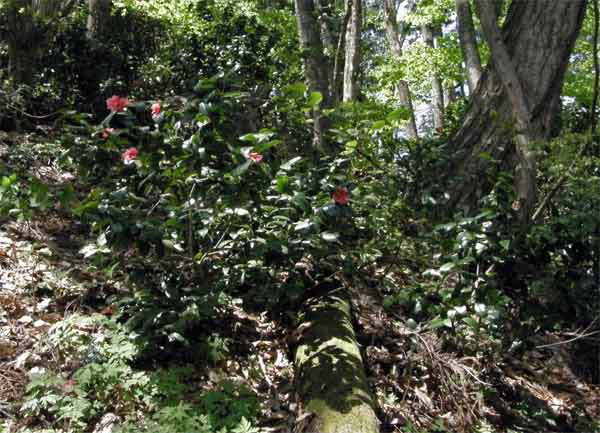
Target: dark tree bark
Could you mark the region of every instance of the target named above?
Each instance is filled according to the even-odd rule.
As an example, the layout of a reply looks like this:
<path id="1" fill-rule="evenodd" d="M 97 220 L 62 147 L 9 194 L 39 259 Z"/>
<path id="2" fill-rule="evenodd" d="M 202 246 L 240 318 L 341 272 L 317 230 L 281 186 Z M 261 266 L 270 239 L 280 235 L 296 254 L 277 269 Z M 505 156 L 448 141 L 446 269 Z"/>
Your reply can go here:
<path id="1" fill-rule="evenodd" d="M 10 38 L 8 41 L 8 73 L 15 83 L 28 85 L 32 83 L 36 67 L 38 54 L 35 45 L 24 39 Z"/>
<path id="2" fill-rule="evenodd" d="M 393 56 L 399 59 L 402 55 L 403 47 L 406 35 L 406 31 L 404 22 L 399 25 L 397 18 L 397 12 L 395 0 L 384 0 L 384 15 L 386 34 L 389 45 Z M 418 135 L 411 94 L 408 83 L 404 80 L 400 80 L 397 84 L 396 89 L 397 96 L 402 107 L 406 108 L 409 113 L 409 118 L 406 127 L 406 132 L 409 138 L 416 139 Z"/>
<path id="3" fill-rule="evenodd" d="M 449 172 L 451 200 L 450 205 L 470 213 L 477 208 L 478 199 L 490 190 L 495 180 L 494 174 L 500 169 L 515 170 L 517 200 L 514 205 L 522 216 L 527 214 L 534 204 L 535 192 L 524 192 L 535 186 L 535 159 L 529 147 L 529 142 L 547 139 L 559 105 L 559 99 L 570 54 L 581 26 L 585 11 L 586 0 L 557 1 L 547 0 L 512 0 L 500 38 L 494 34 L 495 18 L 491 21 L 485 1 L 482 19 L 486 21 L 486 37 L 492 44 L 492 62 L 485 70 L 478 86 L 471 99 L 471 106 L 464 119 L 462 126 L 451 139 L 450 146 L 455 160 Z"/>
<path id="4" fill-rule="evenodd" d="M 3 38 L 6 41 L 8 50 L 8 72 L 10 76 L 16 84 L 31 84 L 33 78 L 40 45 L 44 44 L 45 33 L 36 27 L 33 7 L 30 0 L 10 0 L 4 6 L 4 12 L 6 16 L 6 29 Z"/>
<path id="5" fill-rule="evenodd" d="M 444 100 L 442 83 L 438 74 L 434 73 L 431 81 L 432 87 L 432 100 L 431 107 L 433 114 L 433 122 L 435 130 L 443 128 Z M 422 36 L 425 43 L 431 48 L 435 48 L 435 40 L 433 28 L 429 25 L 422 25 Z"/>
<path id="6" fill-rule="evenodd" d="M 87 20 L 87 37 L 93 41 L 98 41 L 107 30 L 110 24 L 110 17 L 112 4 L 112 0 L 88 0 L 89 14 Z"/>
<path id="7" fill-rule="evenodd" d="M 334 6 L 331 0 L 315 0 L 315 5 L 319 23 L 322 43 L 323 45 L 325 58 L 327 63 L 326 67 L 330 78 L 329 85 L 329 93 L 331 96 L 332 104 L 336 104 L 335 96 L 334 79 L 333 81 L 334 72 L 335 54 L 337 38 L 333 23 L 333 12 Z"/>
<path id="8" fill-rule="evenodd" d="M 331 107 L 331 96 L 329 92 L 329 71 L 321 37 L 320 26 L 317 19 L 317 12 L 313 0 L 295 0 L 295 4 L 299 35 L 300 43 L 307 82 L 311 92 L 319 91 L 323 97 L 322 107 Z M 330 151 L 325 134 L 329 126 L 328 120 L 322 115 L 321 110 L 317 109 L 314 112 L 314 135 L 313 146 L 322 151 Z"/>
<path id="9" fill-rule="evenodd" d="M 358 79 L 359 77 L 360 55 L 360 45 L 362 25 L 362 0 L 347 0 L 351 9 L 351 14 L 349 22 L 345 30 L 346 38 L 346 49 L 344 73 L 343 100 L 345 102 L 356 100 L 360 92 Z"/>
<path id="10" fill-rule="evenodd" d="M 491 60 L 502 82 L 504 90 L 510 102 L 512 113 L 516 126 L 514 137 L 515 153 L 517 164 L 515 172 L 515 188 L 518 200 L 517 212 L 522 225 L 527 224 L 535 203 L 537 190 L 536 177 L 537 166 L 535 156 L 531 146 L 538 135 L 531 125 L 531 110 L 515 66 L 502 39 L 502 35 L 497 24 L 497 15 L 493 5 L 485 0 L 475 0 L 486 40 L 491 51 Z"/>
<path id="11" fill-rule="evenodd" d="M 480 56 L 478 51 L 472 14 L 471 9 L 469 4 L 469 0 L 456 0 L 457 27 L 460 46 L 465 64 L 469 94 L 474 92 L 482 73 L 482 68 Z"/>
<path id="12" fill-rule="evenodd" d="M 75 0 L 6 0 L 3 5 L 0 1 L 1 7 L 6 19 L 5 27 L 2 37 L 7 42 L 8 52 L 8 69 L 9 75 L 16 84 L 32 84 L 38 59 L 51 38 L 55 21 L 62 18 L 71 11 L 76 2 Z"/>
<path id="13" fill-rule="evenodd" d="M 334 32 L 332 23 L 333 7 L 330 0 L 315 0 L 315 5 L 317 10 L 318 18 L 320 25 L 322 40 L 324 47 L 328 50 L 333 50 L 335 47 L 335 43 Z"/>

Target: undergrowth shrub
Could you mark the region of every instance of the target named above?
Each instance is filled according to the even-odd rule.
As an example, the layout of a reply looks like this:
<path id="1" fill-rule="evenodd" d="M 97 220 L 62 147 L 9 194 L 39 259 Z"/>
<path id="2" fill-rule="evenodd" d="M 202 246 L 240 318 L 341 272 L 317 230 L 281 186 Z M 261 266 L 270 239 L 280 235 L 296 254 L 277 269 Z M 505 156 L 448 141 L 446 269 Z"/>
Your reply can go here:
<path id="1" fill-rule="evenodd" d="M 80 432 L 87 431 L 106 414 L 113 414 L 120 420 L 118 430 L 125 432 L 188 431 L 212 433 L 227 433 L 258 432 L 252 425 L 258 414 L 259 402 L 255 394 L 245 386 L 225 381 L 212 391 L 199 392 L 190 381 L 190 369 L 185 367 L 174 367 L 149 371 L 135 367 L 141 353 L 137 337 L 126 328 L 100 315 L 90 316 L 74 315 L 56 324 L 49 330 L 39 354 L 43 356 L 51 355 L 56 364 L 32 373 L 21 412 L 28 419 L 32 428 L 52 427 L 58 431 Z M 67 365 L 78 366 L 66 377 L 62 371 Z M 192 399 L 187 403 L 180 402 L 184 394 Z"/>

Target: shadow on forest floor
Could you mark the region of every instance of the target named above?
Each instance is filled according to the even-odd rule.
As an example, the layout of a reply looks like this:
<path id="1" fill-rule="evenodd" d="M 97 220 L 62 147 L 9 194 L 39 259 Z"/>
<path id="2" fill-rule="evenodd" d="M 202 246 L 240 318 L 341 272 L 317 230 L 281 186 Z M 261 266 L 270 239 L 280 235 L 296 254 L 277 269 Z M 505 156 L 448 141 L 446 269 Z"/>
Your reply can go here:
<path id="1" fill-rule="evenodd" d="M 493 360 L 477 356 L 464 356 L 445 349 L 441 340 L 431 331 L 416 332 L 406 327 L 403 319 L 391 310 L 383 308 L 379 293 L 363 289 L 361 293 L 354 296 L 354 308 L 357 319 L 358 340 L 363 346 L 369 379 L 377 394 L 384 431 L 394 432 L 399 427 L 417 432 L 442 431 L 478 431 L 577 432 L 586 433 L 600 430 L 600 387 L 573 373 L 570 367 L 577 361 L 570 345 L 560 344 L 563 339 L 551 333 L 535 344 L 560 343 L 548 348 L 532 349 L 514 358 L 507 355 Z"/>

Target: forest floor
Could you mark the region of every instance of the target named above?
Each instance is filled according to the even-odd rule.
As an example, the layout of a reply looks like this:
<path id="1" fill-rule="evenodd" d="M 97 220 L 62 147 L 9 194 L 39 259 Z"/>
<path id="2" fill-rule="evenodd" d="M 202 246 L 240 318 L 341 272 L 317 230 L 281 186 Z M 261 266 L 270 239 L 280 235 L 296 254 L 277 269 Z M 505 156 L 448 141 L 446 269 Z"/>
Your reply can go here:
<path id="1" fill-rule="evenodd" d="M 369 278 L 377 279 L 382 270 L 373 268 L 368 274 L 344 283 L 352 293 L 358 340 L 362 347 L 368 378 L 378 402 L 382 431 L 423 432 L 427 431 L 530 432 L 570 431 L 591 432 L 600 427 L 600 386 L 591 384 L 578 369 L 570 335 L 549 333 L 536 336 L 522 346 L 527 348 L 511 354 L 467 356 L 444 344 L 433 329 L 409 329 L 399 312 L 383 307 L 382 296 L 377 290 L 356 290 L 369 286 Z M 110 319 L 117 316 L 115 300 L 131 291 L 127 286 L 123 269 L 108 273 L 94 268 L 81 252 L 89 240 L 87 228 L 69 217 L 69 212 L 54 207 L 26 221 L 0 220 L 0 432 L 70 431 L 42 429 L 56 428 L 60 421 L 49 406 L 35 411 L 30 408 L 41 398 L 29 384 L 36 374 L 51 372 L 62 378 L 60 393 L 67 396 L 72 391 L 76 371 L 82 367 L 83 357 L 72 356 L 74 352 L 87 350 L 97 342 L 109 338 L 110 328 L 99 323 L 96 318 Z M 294 372 L 290 347 L 294 339 L 294 329 L 286 329 L 267 315 L 246 310 L 242 302 L 223 309 L 210 325 L 215 335 L 206 349 L 214 352 L 205 363 L 191 363 L 187 360 L 166 356 L 161 362 L 136 364 L 135 371 L 179 370 L 185 384 L 179 399 L 195 403 L 199 392 L 227 393 L 226 383 L 238 386 L 230 398 L 242 401 L 241 387 L 257 401 L 256 424 L 265 432 L 299 432 L 310 414 L 303 413 L 294 390 Z M 134 408 L 107 404 L 82 431 L 109 433 Z M 32 153 L 36 158 L 18 162 L 36 176 L 55 182 L 72 180 L 73 176 L 59 171 L 51 160 L 39 157 L 44 152 Z M 5 138 L 0 151 L 0 164 L 10 166 L 16 162 L 15 137 Z M 30 150 L 38 142 L 36 138 L 20 136 Z M 88 347 L 76 347 L 77 342 L 84 342 Z"/>

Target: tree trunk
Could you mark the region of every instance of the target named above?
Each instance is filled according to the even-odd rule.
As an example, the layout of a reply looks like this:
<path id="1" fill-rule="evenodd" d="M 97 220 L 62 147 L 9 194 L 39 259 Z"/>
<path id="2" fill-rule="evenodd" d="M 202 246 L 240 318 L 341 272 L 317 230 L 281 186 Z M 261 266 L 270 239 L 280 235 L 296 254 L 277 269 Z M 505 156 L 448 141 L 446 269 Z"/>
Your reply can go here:
<path id="1" fill-rule="evenodd" d="M 88 0 L 89 14 L 87 20 L 87 30 L 86 34 L 89 39 L 96 42 L 99 41 L 103 34 L 105 34 L 109 28 L 112 3 L 112 0 Z"/>
<path id="2" fill-rule="evenodd" d="M 431 82 L 432 86 L 432 101 L 431 106 L 433 114 L 433 125 L 436 130 L 443 128 L 443 120 L 444 106 L 443 89 L 441 80 L 436 72 L 434 72 Z M 422 25 L 422 36 L 425 43 L 431 48 L 435 48 L 434 37 L 434 33 L 432 27 L 429 25 Z"/>
<path id="3" fill-rule="evenodd" d="M 318 21 L 320 25 L 321 38 L 323 46 L 326 63 L 327 73 L 330 78 L 329 85 L 329 93 L 332 99 L 332 103 L 335 103 L 333 98 L 334 92 L 334 81 L 332 80 L 335 59 L 336 39 L 334 36 L 334 32 L 332 18 L 333 6 L 331 0 L 315 0 L 315 4 L 317 11 Z"/>
<path id="4" fill-rule="evenodd" d="M 338 42 L 335 56 L 332 80 L 332 92 L 331 90 L 333 104 L 337 104 L 342 99 L 343 91 L 343 68 L 345 51 L 346 33 L 345 29 L 347 29 L 351 16 L 352 11 L 350 1 L 345 1 L 345 11 L 340 33 L 339 34 Z"/>
<path id="5" fill-rule="evenodd" d="M 408 83 L 404 79 L 398 82 L 396 89 L 396 93 L 401 106 L 406 108 L 409 114 L 409 118 L 405 130 L 409 138 L 414 139 L 418 139 L 418 133 L 414 109 L 412 101 L 412 97 Z"/>
<path id="6" fill-rule="evenodd" d="M 322 107 L 331 107 L 331 97 L 329 93 L 329 75 L 320 32 L 320 27 L 316 17 L 316 10 L 313 0 L 295 0 L 295 5 L 300 43 L 306 78 L 311 92 L 320 92 L 323 97 L 322 103 Z M 325 135 L 329 127 L 329 122 L 327 118 L 323 116 L 320 109 L 315 109 L 313 114 L 314 116 L 314 133 L 313 146 L 322 151 L 330 151 Z"/>
<path id="7" fill-rule="evenodd" d="M 456 87 L 454 84 L 450 84 L 444 88 L 444 104 L 445 104 L 444 108 L 448 107 L 448 105 L 456 101 L 457 97 L 456 91 Z"/>
<path id="8" fill-rule="evenodd" d="M 469 4 L 469 0 L 456 0 L 457 28 L 459 41 L 465 64 L 469 94 L 473 94 L 482 73 L 482 68 L 480 56 L 478 51 L 472 14 L 471 9 Z"/>
<path id="9" fill-rule="evenodd" d="M 31 0 L 13 0 L 8 2 L 7 15 L 7 23 L 6 36 L 8 52 L 8 73 L 15 83 L 28 85 L 32 83 L 35 71 L 37 55 L 39 50 L 39 46 L 44 44 L 44 35 L 41 29 L 36 26 L 34 12 Z"/>
<path id="10" fill-rule="evenodd" d="M 484 34 L 491 52 L 491 59 L 495 69 L 501 79 L 503 86 L 511 105 L 513 118 L 516 124 L 515 139 L 515 154 L 517 161 L 515 177 L 515 188 L 517 195 L 517 209 L 521 226 L 527 225 L 536 199 L 537 188 L 536 179 L 537 165 L 534 153 L 531 148 L 532 142 L 538 138 L 538 134 L 532 129 L 530 121 L 531 117 L 529 102 L 526 98 L 522 84 L 512 60 L 502 39 L 502 35 L 497 24 L 497 15 L 493 5 L 485 0 L 476 0 L 477 7 Z"/>
<path id="11" fill-rule="evenodd" d="M 384 16 L 387 39 L 392 53 L 397 59 L 401 58 L 405 37 L 404 22 L 400 28 L 397 19 L 397 12 L 395 0 L 384 0 Z M 396 87 L 396 92 L 401 106 L 408 110 L 409 116 L 405 131 L 409 138 L 414 139 L 418 138 L 416 122 L 410 89 L 407 81 L 401 80 Z"/>
<path id="12" fill-rule="evenodd" d="M 8 42 L 8 73 L 16 85 L 28 85 L 32 84 L 36 67 L 37 51 L 35 47 L 23 43 L 23 40 L 19 41 L 19 40 L 10 39 Z"/>
<path id="13" fill-rule="evenodd" d="M 49 41 L 56 21 L 71 11 L 76 0 L 8 0 L 6 10 L 7 18 L 6 38 L 8 49 L 8 69 L 9 75 L 16 84 L 32 84 L 39 56 Z"/>
<path id="14" fill-rule="evenodd" d="M 346 29 L 346 49 L 344 75 L 343 100 L 345 102 L 356 100 L 359 95 L 359 86 L 358 82 L 360 61 L 360 48 L 362 21 L 362 0 L 347 0 L 351 5 L 351 14 L 350 21 Z"/>
<path id="15" fill-rule="evenodd" d="M 514 206 L 516 210 L 533 204 L 522 202 L 524 192 L 533 186 L 524 184 L 535 182 L 535 161 L 529 147 L 529 141 L 547 139 L 560 102 L 560 95 L 569 58 L 585 13 L 586 0 L 557 1 L 545 0 L 514 0 L 511 4 L 502 32 L 501 42 L 505 49 L 506 58 L 498 54 L 497 39 L 492 48 L 492 62 L 486 69 L 476 90 L 472 96 L 470 110 L 466 113 L 462 126 L 450 141 L 454 162 L 449 172 L 451 200 L 449 205 L 469 213 L 476 209 L 478 199 L 492 188 L 498 170 L 512 169 L 516 171 L 515 181 L 518 196 Z"/>
<path id="16" fill-rule="evenodd" d="M 305 433 L 379 433 L 379 427 L 375 412 L 375 403 L 370 393 L 360 353 L 353 328 L 349 301 L 341 288 L 324 295 L 310 299 L 305 303 L 302 320 L 300 341 L 295 353 L 296 379 L 296 388 L 306 411 L 314 413 L 309 425 L 297 429 Z"/>

